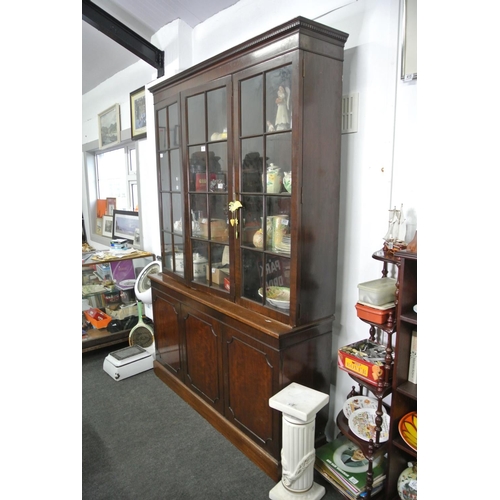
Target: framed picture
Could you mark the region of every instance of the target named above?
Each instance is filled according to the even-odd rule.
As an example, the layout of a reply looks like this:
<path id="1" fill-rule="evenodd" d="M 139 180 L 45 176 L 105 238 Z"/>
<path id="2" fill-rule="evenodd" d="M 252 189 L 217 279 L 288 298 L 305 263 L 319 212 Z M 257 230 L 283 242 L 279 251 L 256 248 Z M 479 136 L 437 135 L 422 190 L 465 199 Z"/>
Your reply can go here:
<path id="1" fill-rule="evenodd" d="M 133 244 L 133 248 L 137 249 L 141 249 L 141 242 L 140 233 L 140 229 L 138 226 L 135 230 Z"/>
<path id="2" fill-rule="evenodd" d="M 102 235 L 108 237 L 112 238 L 113 236 L 113 216 L 108 215 L 104 215 L 102 218 Z"/>
<path id="3" fill-rule="evenodd" d="M 130 93 L 130 107 L 131 129 L 131 136 L 133 140 L 141 139 L 146 137 L 146 109 L 145 88 L 144 86 Z"/>
<path id="4" fill-rule="evenodd" d="M 119 104 L 115 104 L 98 115 L 99 141 L 99 149 L 104 149 L 116 145 L 120 143 L 120 113 Z"/>
<path id="5" fill-rule="evenodd" d="M 113 215 L 113 211 L 115 210 L 116 206 L 116 198 L 106 198 L 106 215 L 114 216 Z"/>
<path id="6" fill-rule="evenodd" d="M 129 240 L 133 242 L 135 237 L 135 231 L 139 226 L 139 212 L 131 211 L 115 210 L 113 217 L 113 231 L 112 238 L 121 238 Z"/>
<path id="7" fill-rule="evenodd" d="M 96 217 L 96 234 L 98 235 L 102 235 L 103 225 L 103 221 L 102 217 L 98 217 L 97 219 Z"/>

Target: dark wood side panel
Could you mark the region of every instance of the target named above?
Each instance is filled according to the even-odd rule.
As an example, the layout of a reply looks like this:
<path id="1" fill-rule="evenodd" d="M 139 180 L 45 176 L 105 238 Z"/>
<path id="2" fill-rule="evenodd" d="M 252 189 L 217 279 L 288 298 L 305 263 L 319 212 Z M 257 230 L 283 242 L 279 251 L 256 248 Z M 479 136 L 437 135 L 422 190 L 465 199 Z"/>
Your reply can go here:
<path id="1" fill-rule="evenodd" d="M 330 383 L 332 339 L 331 322 L 329 322 L 330 329 L 323 333 L 319 333 L 326 328 L 326 324 L 312 329 L 310 339 L 285 350 L 283 354 L 283 375 L 282 386 L 286 388 L 292 381 L 330 395 Z M 315 427 L 315 435 L 316 447 L 327 441 L 325 432 L 328 419 L 329 405 L 326 405 L 317 413 Z"/>
<path id="2" fill-rule="evenodd" d="M 332 317 L 334 312 L 335 302 L 339 209 L 340 177 L 340 134 L 341 114 L 342 62 L 307 52 L 303 54 L 305 75 L 303 89 L 303 121 L 302 126 L 309 139 L 302 144 L 302 200 L 320 200 L 320 204 L 303 202 L 301 213 L 301 222 L 300 249 L 302 261 L 299 282 L 300 323 L 305 324 L 314 319 Z"/>

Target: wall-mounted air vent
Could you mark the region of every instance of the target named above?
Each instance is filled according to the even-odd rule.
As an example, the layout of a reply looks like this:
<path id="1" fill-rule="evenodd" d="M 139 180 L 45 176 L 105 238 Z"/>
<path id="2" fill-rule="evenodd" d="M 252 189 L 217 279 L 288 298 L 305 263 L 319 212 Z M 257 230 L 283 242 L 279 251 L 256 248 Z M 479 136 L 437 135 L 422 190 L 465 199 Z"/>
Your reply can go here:
<path id="1" fill-rule="evenodd" d="M 342 120 L 341 133 L 344 134 L 350 133 L 354 133 L 358 131 L 358 109 L 359 93 L 352 93 L 348 95 L 342 96 Z"/>

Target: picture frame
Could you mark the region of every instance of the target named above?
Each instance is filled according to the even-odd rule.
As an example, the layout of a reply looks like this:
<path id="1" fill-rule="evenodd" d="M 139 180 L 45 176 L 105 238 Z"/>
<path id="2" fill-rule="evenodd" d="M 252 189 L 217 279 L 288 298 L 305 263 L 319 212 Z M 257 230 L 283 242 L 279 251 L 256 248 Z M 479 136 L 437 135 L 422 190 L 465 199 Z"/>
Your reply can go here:
<path id="1" fill-rule="evenodd" d="M 113 231 L 112 235 L 113 239 L 117 238 L 121 238 L 126 239 L 132 242 L 134 241 L 135 234 L 135 230 L 139 227 L 140 222 L 139 217 L 139 212 L 119 210 L 115 210 L 113 216 Z"/>
<path id="2" fill-rule="evenodd" d="M 96 231 L 95 231 L 97 235 L 102 235 L 103 225 L 103 218 L 101 217 L 97 217 L 96 220 Z"/>
<path id="3" fill-rule="evenodd" d="M 130 109 L 131 131 L 131 138 L 134 140 L 138 140 L 146 137 L 147 135 L 146 129 L 147 125 L 146 107 L 145 86 L 143 86 L 130 93 Z"/>
<path id="4" fill-rule="evenodd" d="M 141 249 L 141 240 L 140 229 L 138 226 L 135 230 L 134 235 L 133 245 L 132 245 L 134 249 Z"/>
<path id="5" fill-rule="evenodd" d="M 111 238 L 113 237 L 113 216 L 108 215 L 104 215 L 102 218 L 102 236 L 105 236 Z"/>
<path id="6" fill-rule="evenodd" d="M 106 211 L 105 215 L 108 215 L 113 216 L 113 211 L 115 210 L 116 206 L 116 198 L 113 198 L 109 197 L 107 198 L 106 199 Z"/>
<path id="7" fill-rule="evenodd" d="M 99 149 L 105 149 L 119 144 L 121 140 L 120 110 L 119 104 L 115 104 L 104 111 L 98 114 L 99 147 Z"/>

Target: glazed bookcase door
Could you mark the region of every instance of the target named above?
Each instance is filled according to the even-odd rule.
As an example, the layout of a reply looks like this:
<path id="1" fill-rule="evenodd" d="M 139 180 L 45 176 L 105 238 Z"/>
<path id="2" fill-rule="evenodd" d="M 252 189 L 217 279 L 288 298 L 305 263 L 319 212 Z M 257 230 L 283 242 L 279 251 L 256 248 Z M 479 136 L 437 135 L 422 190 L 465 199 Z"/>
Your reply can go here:
<path id="1" fill-rule="evenodd" d="M 237 242 L 235 259 L 239 278 L 236 294 L 242 304 L 254 310 L 265 308 L 265 313 L 286 322 L 295 294 L 293 290 L 291 276 L 295 220 L 292 212 L 293 198 L 293 160 L 292 155 L 293 133 L 293 114 L 292 100 L 295 84 L 292 57 L 287 56 L 239 73 L 234 76 L 234 85 L 237 131 L 235 138 L 235 179 L 236 197 L 243 205 L 240 216 L 240 235 Z M 272 291 L 284 292 L 285 300 L 269 300 Z"/>
<path id="2" fill-rule="evenodd" d="M 229 281 L 213 274 L 211 269 L 222 269 L 228 280 L 231 273 L 230 250 L 230 229 L 228 213 L 229 193 L 232 177 L 230 166 L 232 160 L 231 147 L 228 141 L 231 131 L 230 111 L 231 107 L 231 79 L 227 77 L 189 91 L 182 93 L 185 145 L 185 166 L 187 182 L 187 213 L 186 218 L 189 222 L 186 226 L 187 246 L 186 253 L 189 257 L 189 270 L 188 279 L 197 285 L 210 287 L 214 293 L 220 293 L 226 296 L 231 293 Z"/>
<path id="3" fill-rule="evenodd" d="M 158 176 L 160 212 L 160 229 L 163 252 L 163 269 L 183 278 L 185 271 L 185 262 L 184 251 L 185 247 L 182 222 L 184 215 L 183 183 L 180 142 L 180 122 L 179 117 L 180 109 L 178 100 L 171 99 L 156 111 L 157 136 Z"/>

